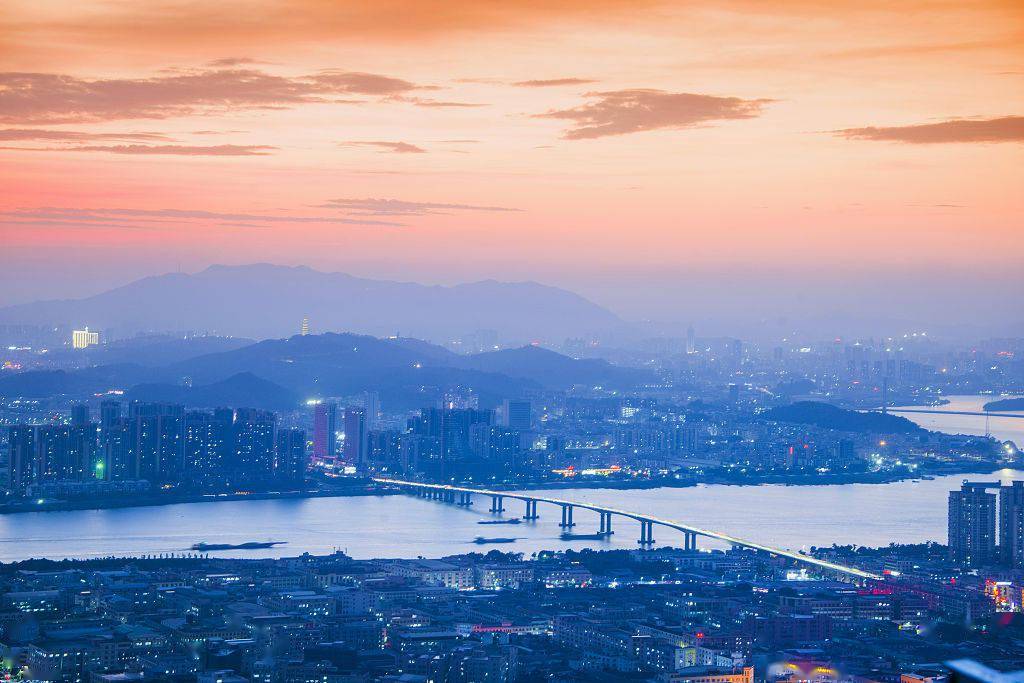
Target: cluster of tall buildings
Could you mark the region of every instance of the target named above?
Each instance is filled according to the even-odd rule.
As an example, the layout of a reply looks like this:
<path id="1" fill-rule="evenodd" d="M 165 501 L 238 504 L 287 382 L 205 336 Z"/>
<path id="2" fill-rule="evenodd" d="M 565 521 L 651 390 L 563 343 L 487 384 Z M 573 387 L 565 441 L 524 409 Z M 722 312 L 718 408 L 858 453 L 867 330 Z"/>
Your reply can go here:
<path id="1" fill-rule="evenodd" d="M 334 402 L 319 402 L 314 405 L 313 420 L 312 458 L 314 463 L 349 465 L 362 475 L 371 471 L 412 474 L 441 479 L 486 470 L 491 476 L 505 474 L 514 469 L 516 457 L 529 449 L 532 420 L 532 403 L 527 400 L 506 400 L 498 410 L 446 405 L 424 408 L 404 422 L 404 428 L 382 428 L 376 394 L 366 394 L 363 406 L 350 406 L 342 409 Z"/>
<path id="2" fill-rule="evenodd" d="M 87 405 L 74 407 L 70 425 L 18 425 L 10 428 L 9 449 L 9 490 L 16 496 L 37 495 L 49 485 L 70 483 L 144 481 L 154 488 L 197 491 L 261 490 L 302 487 L 306 465 L 306 439 L 304 430 L 278 428 L 276 414 L 264 410 L 219 408 L 213 411 L 186 410 L 183 405 L 133 402 L 124 407 L 119 401 L 103 401 L 98 424 L 91 420 Z"/>
<path id="3" fill-rule="evenodd" d="M 1024 481 L 1013 481 L 1008 487 L 997 483 L 965 481 L 959 491 L 951 491 L 949 495 L 948 542 L 951 560 L 958 565 L 966 567 L 982 567 L 1000 565 L 1024 570 Z"/>
<path id="4" fill-rule="evenodd" d="M 366 468 L 368 451 L 368 431 L 376 426 L 379 412 L 376 396 L 368 393 L 365 407 L 350 406 L 340 410 L 336 402 L 319 402 L 315 404 L 313 418 L 313 449 L 312 453 L 314 461 L 328 464 L 343 461 L 362 470 Z"/>

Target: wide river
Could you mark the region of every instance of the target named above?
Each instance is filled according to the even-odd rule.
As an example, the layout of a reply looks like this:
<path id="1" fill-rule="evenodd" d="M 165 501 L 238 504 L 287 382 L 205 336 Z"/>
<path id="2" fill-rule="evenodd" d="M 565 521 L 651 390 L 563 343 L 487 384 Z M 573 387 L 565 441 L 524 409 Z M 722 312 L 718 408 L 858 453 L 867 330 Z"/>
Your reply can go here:
<path id="1" fill-rule="evenodd" d="M 561 541 L 559 535 L 557 508 L 540 506 L 540 521 L 515 525 L 480 525 L 476 522 L 490 518 L 487 500 L 479 499 L 471 510 L 403 496 L 364 497 L 212 502 L 123 509 L 28 513 L 0 515 L 0 562 L 34 558 L 78 558 L 187 552 L 194 542 L 235 543 L 270 540 L 287 542 L 271 550 L 211 552 L 222 556 L 273 557 L 344 550 L 356 558 L 435 556 L 495 548 L 525 552 L 571 547 L 636 548 L 639 525 L 616 519 L 615 534 L 607 541 Z M 836 543 L 878 546 L 894 542 L 945 541 L 947 493 L 965 478 L 1006 481 L 1024 478 L 1024 470 L 991 472 L 883 484 L 723 486 L 719 485 L 641 490 L 573 489 L 542 492 L 547 497 L 592 502 L 689 523 L 745 539 L 792 549 Z M 984 432 L 984 417 L 978 427 L 970 416 L 949 416 L 907 415 L 929 428 L 961 433 Z M 1024 420 L 991 418 L 992 433 L 1024 445 Z M 980 409 L 985 397 L 955 397 L 948 410 Z M 578 510 L 576 533 L 596 531 L 596 514 Z M 471 542 L 477 536 L 518 538 L 515 544 L 477 546 Z M 666 529 L 654 529 L 658 543 L 681 545 L 682 536 Z M 522 504 L 509 500 L 505 514 L 509 518 L 523 514 Z"/>

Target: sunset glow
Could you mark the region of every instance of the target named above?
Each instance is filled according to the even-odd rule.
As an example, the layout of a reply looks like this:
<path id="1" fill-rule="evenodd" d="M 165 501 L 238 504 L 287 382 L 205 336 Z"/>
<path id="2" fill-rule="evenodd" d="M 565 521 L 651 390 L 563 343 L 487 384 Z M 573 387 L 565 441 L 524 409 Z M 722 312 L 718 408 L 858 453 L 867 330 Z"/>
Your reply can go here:
<path id="1" fill-rule="evenodd" d="M 225 263 L 264 261 L 439 283 L 485 278 L 534 279 L 570 287 L 631 314 L 644 315 L 643 299 L 685 273 L 912 273 L 924 277 L 956 271 L 981 282 L 1006 276 L 1023 254 L 1024 10 L 1018 2 L 914 0 L 899 3 L 715 0 L 691 2 L 334 2 L 310 0 L 217 3 L 12 0 L 0 19 L 0 114 L 3 304 L 27 300 L 27 284 L 49 296 L 91 293 L 141 275 Z M 83 280 L 79 292 L 60 275 L 47 291 L 36 275 L 42 264 Z"/>

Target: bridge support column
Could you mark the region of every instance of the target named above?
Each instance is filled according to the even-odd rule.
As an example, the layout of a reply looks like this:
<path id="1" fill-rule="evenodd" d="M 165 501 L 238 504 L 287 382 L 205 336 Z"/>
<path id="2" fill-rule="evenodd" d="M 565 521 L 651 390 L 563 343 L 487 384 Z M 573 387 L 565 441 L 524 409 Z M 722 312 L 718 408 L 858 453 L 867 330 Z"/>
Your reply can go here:
<path id="1" fill-rule="evenodd" d="M 495 513 L 499 513 L 504 511 L 503 504 L 503 496 L 492 496 L 492 500 L 491 505 L 490 512 Z"/>
<path id="2" fill-rule="evenodd" d="M 539 515 L 537 513 L 537 501 L 535 500 L 528 499 L 525 501 L 526 507 L 526 512 L 522 519 L 529 520 L 535 520 L 539 518 Z"/>
<path id="3" fill-rule="evenodd" d="M 600 526 L 599 533 L 605 535 L 610 535 L 614 533 L 612 530 L 612 513 L 600 511 Z"/>
<path id="4" fill-rule="evenodd" d="M 567 529 L 576 525 L 573 521 L 573 505 L 562 505 L 562 519 L 560 524 L 560 528 Z"/>
<path id="5" fill-rule="evenodd" d="M 471 494 L 464 492 L 459 492 L 459 500 L 457 505 L 467 507 L 472 505 Z"/>
<path id="6" fill-rule="evenodd" d="M 693 532 L 684 532 L 684 550 L 690 551 L 697 549 L 697 534 Z"/>
<path id="7" fill-rule="evenodd" d="M 646 547 L 654 544 L 653 533 L 653 522 L 645 520 L 641 520 L 641 536 L 638 542 L 640 545 Z"/>

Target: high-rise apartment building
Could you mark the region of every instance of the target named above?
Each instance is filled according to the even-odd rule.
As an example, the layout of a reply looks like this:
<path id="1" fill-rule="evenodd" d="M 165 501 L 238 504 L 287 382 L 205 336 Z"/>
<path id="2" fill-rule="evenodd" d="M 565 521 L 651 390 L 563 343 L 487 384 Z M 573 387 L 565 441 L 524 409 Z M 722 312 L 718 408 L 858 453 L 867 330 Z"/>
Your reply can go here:
<path id="1" fill-rule="evenodd" d="M 999 547 L 1002 564 L 1017 569 L 1024 569 L 1024 481 L 1013 481 L 1010 486 L 1001 486 L 999 493 Z"/>
<path id="2" fill-rule="evenodd" d="M 959 491 L 951 491 L 949 495 L 948 508 L 948 542 L 951 561 L 965 567 L 979 567 L 994 564 L 998 559 L 996 544 L 996 520 L 997 506 L 996 495 L 988 490 L 999 485 L 988 483 L 974 483 L 965 481 Z"/>
<path id="3" fill-rule="evenodd" d="M 278 430 L 277 441 L 275 468 L 275 479 L 281 483 L 297 486 L 301 486 L 304 480 L 307 463 L 306 449 L 307 443 L 305 430 L 291 428 Z"/>
<path id="4" fill-rule="evenodd" d="M 77 426 L 88 424 L 90 421 L 90 412 L 88 404 L 83 403 L 72 405 L 71 412 L 71 421 L 72 425 Z"/>
<path id="5" fill-rule="evenodd" d="M 73 330 L 72 335 L 72 347 L 75 349 L 84 349 L 99 344 L 99 332 L 89 332 L 88 326 L 83 330 Z"/>
<path id="6" fill-rule="evenodd" d="M 520 400 L 506 399 L 503 403 L 503 417 L 504 425 L 511 429 L 522 430 L 526 431 L 532 428 L 532 403 L 528 400 Z"/>
<path id="7" fill-rule="evenodd" d="M 253 409 L 238 409 L 235 413 L 235 419 L 233 427 L 234 447 L 231 462 L 227 468 L 234 483 L 246 485 L 252 485 L 270 481 L 274 475 L 276 439 L 276 415 L 272 412 Z"/>
<path id="8" fill-rule="evenodd" d="M 377 430 L 381 416 L 380 401 L 379 393 L 373 391 L 369 391 L 364 393 L 364 401 L 366 425 L 367 430 Z"/>
<path id="9" fill-rule="evenodd" d="M 313 431 L 313 457 L 319 460 L 334 460 L 337 456 L 337 405 L 332 402 L 321 402 L 316 404 L 314 408 Z"/>
<path id="10" fill-rule="evenodd" d="M 356 466 L 361 472 L 366 466 L 367 441 L 366 410 L 358 407 L 349 407 L 345 409 L 344 420 L 344 431 L 345 435 L 344 446 L 344 459 L 348 464 Z"/>

